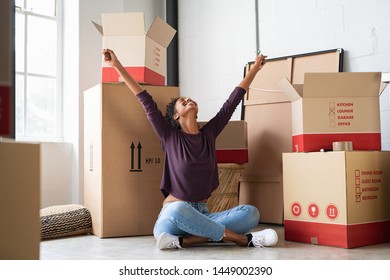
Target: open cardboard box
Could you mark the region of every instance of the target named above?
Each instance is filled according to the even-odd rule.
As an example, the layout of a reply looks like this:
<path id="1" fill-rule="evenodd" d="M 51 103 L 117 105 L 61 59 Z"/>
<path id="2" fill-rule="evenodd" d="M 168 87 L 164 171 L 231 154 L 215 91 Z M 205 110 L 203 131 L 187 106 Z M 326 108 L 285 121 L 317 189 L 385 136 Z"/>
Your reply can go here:
<path id="1" fill-rule="evenodd" d="M 166 55 L 166 50 L 176 32 L 171 26 L 157 16 L 148 31 L 146 33 L 144 15 L 141 11 L 137 13 L 106 13 L 102 14 L 102 25 L 92 22 L 102 35 L 102 49 L 108 48 L 114 50 L 127 72 L 131 74 L 137 82 L 154 85 L 166 85 Z M 119 82 L 120 78 L 116 70 L 109 66 L 103 60 L 102 65 L 102 82 Z"/>
<path id="2" fill-rule="evenodd" d="M 305 152 L 325 150 L 332 150 L 332 143 L 340 141 L 352 141 L 354 150 L 381 150 L 380 112 L 379 103 L 379 97 L 386 85 L 381 83 L 381 72 L 354 72 L 352 73 L 305 73 L 304 84 L 291 84 L 287 78 L 283 78 L 279 84 L 292 101 L 292 149 L 296 152 Z"/>

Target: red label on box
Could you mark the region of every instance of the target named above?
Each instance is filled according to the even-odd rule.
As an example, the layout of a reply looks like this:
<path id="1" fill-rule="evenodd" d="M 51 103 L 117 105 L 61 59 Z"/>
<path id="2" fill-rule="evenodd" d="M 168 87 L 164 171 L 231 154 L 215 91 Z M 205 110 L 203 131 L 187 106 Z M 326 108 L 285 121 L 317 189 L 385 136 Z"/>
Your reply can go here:
<path id="1" fill-rule="evenodd" d="M 124 67 L 127 72 L 138 82 L 153 85 L 165 85 L 165 77 L 162 75 L 146 67 Z M 102 82 L 119 82 L 120 80 L 119 75 L 116 70 L 112 67 L 102 67 Z"/>
<path id="2" fill-rule="evenodd" d="M 11 132 L 11 119 L 12 121 L 11 114 L 11 87 L 9 86 L 0 85 L 0 136 L 10 136 Z"/>
<path id="3" fill-rule="evenodd" d="M 327 150 L 333 150 L 332 143 L 334 142 L 347 141 L 351 141 L 353 144 L 353 150 L 374 150 L 381 151 L 381 133 L 341 133 L 339 134 L 304 134 L 296 135 L 292 137 L 292 146 L 293 152 L 317 152 L 322 149 Z"/>
<path id="4" fill-rule="evenodd" d="M 312 243 L 322 245 L 334 246 L 344 248 L 353 248 L 390 242 L 390 221 L 385 221 L 351 225 L 331 224 L 312 222 L 299 221 L 285 220 L 284 224 L 285 232 L 285 240 L 306 243 Z"/>

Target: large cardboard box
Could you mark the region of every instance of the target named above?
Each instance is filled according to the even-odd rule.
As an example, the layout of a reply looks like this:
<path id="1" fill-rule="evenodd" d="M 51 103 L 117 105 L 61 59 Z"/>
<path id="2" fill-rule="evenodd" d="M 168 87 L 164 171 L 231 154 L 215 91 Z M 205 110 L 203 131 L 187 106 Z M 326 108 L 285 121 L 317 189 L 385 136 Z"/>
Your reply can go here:
<path id="1" fill-rule="evenodd" d="M 248 150 L 247 129 L 247 125 L 246 121 L 233 121 L 228 121 L 228 123 L 220 134 L 216 140 L 216 155 L 218 163 L 234 163 L 243 164 L 248 162 Z M 208 122 L 198 122 L 198 125 L 201 127 Z"/>
<path id="2" fill-rule="evenodd" d="M 159 188 L 163 169 L 164 156 L 160 142 L 147 118 L 144 110 L 138 100 L 124 83 L 102 83 L 84 92 L 84 127 L 84 168 L 85 172 L 84 191 L 85 205 L 91 212 L 93 227 L 93 232 L 96 236 L 105 237 L 147 235 L 152 234 L 153 227 L 163 202 L 163 196 Z M 164 114 L 166 105 L 170 102 L 172 98 L 179 96 L 179 89 L 175 87 L 153 86 L 145 86 Z"/>
<path id="3" fill-rule="evenodd" d="M 278 82 L 285 77 L 296 83 L 302 83 L 306 72 L 337 72 L 342 68 L 343 49 L 337 49 L 322 52 L 305 54 L 286 57 L 269 59 L 261 71 L 257 74 L 244 98 L 243 107 L 243 120 L 247 121 L 248 131 L 248 153 L 249 160 L 244 169 L 240 181 L 240 187 L 239 200 L 240 204 L 252 204 L 260 210 L 260 222 L 265 223 L 283 224 L 283 191 L 282 156 L 283 152 L 291 152 L 292 119 L 291 100 L 283 91 Z"/>
<path id="4" fill-rule="evenodd" d="M 375 72 L 369 73 L 358 72 L 354 73 L 305 73 L 304 84 L 292 84 L 285 78 L 281 80 L 280 85 L 292 101 L 292 141 L 293 151 L 303 152 L 326 150 L 332 150 L 332 142 L 345 141 L 352 141 L 354 150 L 381 150 L 380 112 L 379 103 L 379 97 L 385 85 L 381 83 L 381 72 Z"/>
<path id="5" fill-rule="evenodd" d="M 40 144 L 13 142 L 0 142 L 0 222 L 1 226 L 0 235 L 0 259 L 5 260 L 24 260 L 39 259 L 40 249 L 40 181 Z"/>
<path id="6" fill-rule="evenodd" d="M 283 158 L 285 236 L 285 240 L 349 248 L 381 243 L 390 241 L 390 206 L 388 202 L 390 197 L 390 152 L 370 151 L 342 151 L 338 152 L 284 153 Z"/>
<path id="7" fill-rule="evenodd" d="M 125 68 L 134 78 L 137 82 L 155 85 L 166 85 L 166 50 L 176 32 L 174 29 L 160 18 L 156 17 L 148 31 L 145 30 L 145 22 L 143 13 L 106 13 L 102 15 L 102 27 L 94 23 L 103 36 L 103 49 L 108 48 L 114 50 L 117 56 Z M 119 82 L 120 77 L 114 68 L 110 67 L 103 60 L 102 73 L 102 82 Z"/>

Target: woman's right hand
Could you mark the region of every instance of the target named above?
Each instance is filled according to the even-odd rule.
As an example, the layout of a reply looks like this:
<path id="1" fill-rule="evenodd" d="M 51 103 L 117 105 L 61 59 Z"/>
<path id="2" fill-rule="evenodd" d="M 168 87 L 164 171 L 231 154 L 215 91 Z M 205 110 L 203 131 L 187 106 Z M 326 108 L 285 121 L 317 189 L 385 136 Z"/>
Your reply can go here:
<path id="1" fill-rule="evenodd" d="M 111 66 L 116 67 L 120 65 L 120 63 L 115 54 L 112 50 L 108 49 L 104 49 L 102 52 L 103 57 L 104 55 L 104 60 L 107 64 Z"/>

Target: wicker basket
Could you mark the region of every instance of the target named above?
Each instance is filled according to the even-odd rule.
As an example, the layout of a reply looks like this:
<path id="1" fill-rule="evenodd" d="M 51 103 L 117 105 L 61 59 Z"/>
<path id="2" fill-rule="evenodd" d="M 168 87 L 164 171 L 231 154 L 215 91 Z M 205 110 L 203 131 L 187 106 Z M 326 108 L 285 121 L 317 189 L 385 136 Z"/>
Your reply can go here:
<path id="1" fill-rule="evenodd" d="M 208 198 L 207 205 L 210 213 L 220 212 L 229 209 L 238 205 L 238 192 L 239 180 L 241 175 L 244 168 L 244 164 L 226 163 L 218 164 L 219 179 L 220 183 L 219 187 L 214 191 L 209 199 Z"/>

